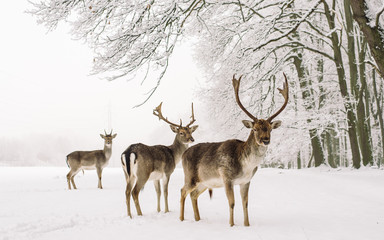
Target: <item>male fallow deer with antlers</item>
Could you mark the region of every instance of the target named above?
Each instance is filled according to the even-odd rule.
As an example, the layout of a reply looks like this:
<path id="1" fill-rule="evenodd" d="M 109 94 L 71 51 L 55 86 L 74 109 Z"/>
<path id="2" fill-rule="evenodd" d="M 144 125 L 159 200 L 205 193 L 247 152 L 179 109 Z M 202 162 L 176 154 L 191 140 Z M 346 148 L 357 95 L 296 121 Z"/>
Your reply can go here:
<path id="1" fill-rule="evenodd" d="M 234 194 L 233 185 L 240 185 L 240 191 L 242 200 L 244 216 L 244 225 L 249 227 L 248 210 L 248 192 L 251 180 L 265 156 L 270 140 L 271 130 L 277 128 L 281 125 L 281 121 L 271 121 L 283 111 L 287 104 L 288 100 L 288 83 L 285 74 L 285 83 L 283 89 L 278 89 L 285 99 L 283 106 L 274 114 L 266 120 L 257 118 L 247 111 L 240 101 L 239 96 L 239 89 L 241 77 L 237 80 L 233 75 L 233 84 L 236 100 L 239 106 L 253 121 L 243 120 L 244 127 L 252 129 L 246 142 L 240 140 L 234 139 L 216 143 L 201 143 L 191 147 L 182 155 L 182 161 L 185 177 L 185 182 L 184 186 L 181 190 L 180 211 L 180 220 L 184 221 L 184 208 L 186 195 L 190 194 L 196 222 L 200 220 L 197 200 L 200 194 L 208 188 L 213 188 L 224 187 L 229 204 L 230 214 L 229 222 L 230 226 L 234 225 L 233 215 L 234 207 Z"/>
<path id="2" fill-rule="evenodd" d="M 98 188 L 103 189 L 101 181 L 103 168 L 107 166 L 112 153 L 112 139 L 116 137 L 117 133 L 112 135 L 112 129 L 110 134 L 108 134 L 104 131 L 105 135 L 101 134 L 100 135 L 104 140 L 104 150 L 84 151 L 75 151 L 67 155 L 66 161 L 69 168 L 70 166 L 70 170 L 67 176 L 68 187 L 71 191 L 71 182 L 74 189 L 77 189 L 74 180 L 75 175 L 81 170 L 92 170 L 96 169 L 98 177 Z"/>
<path id="3" fill-rule="evenodd" d="M 149 146 L 139 143 L 131 145 L 122 153 L 121 159 L 127 182 L 126 191 L 126 200 L 128 216 L 132 218 L 130 206 L 130 196 L 132 195 L 138 215 L 142 215 L 142 213 L 139 202 L 139 193 L 140 191 L 148 180 L 153 180 L 157 196 L 157 211 L 160 212 L 160 198 L 161 194 L 160 185 L 160 180 L 162 180 L 163 190 L 165 205 L 165 212 L 169 212 L 168 203 L 168 183 L 177 163 L 179 163 L 182 155 L 188 147 L 188 144 L 194 142 L 192 135 L 199 125 L 191 126 L 195 121 L 192 102 L 192 114 L 190 123 L 183 127 L 180 119 L 180 125 L 173 123 L 163 116 L 161 111 L 162 103 L 153 111 L 153 114 L 170 125 L 171 130 L 176 134 L 173 144 L 169 146 L 157 145 L 153 146 Z"/>

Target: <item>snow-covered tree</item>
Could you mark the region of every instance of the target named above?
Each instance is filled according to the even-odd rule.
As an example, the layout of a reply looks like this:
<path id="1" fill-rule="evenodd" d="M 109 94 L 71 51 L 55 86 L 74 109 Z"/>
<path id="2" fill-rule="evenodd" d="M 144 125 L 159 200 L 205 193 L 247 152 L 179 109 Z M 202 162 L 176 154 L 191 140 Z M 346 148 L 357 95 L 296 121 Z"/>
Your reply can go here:
<path id="1" fill-rule="evenodd" d="M 205 73 L 206 81 L 201 98 L 209 104 L 210 113 L 217 117 L 209 119 L 213 126 L 222 126 L 223 137 L 244 137 L 244 131 L 228 131 L 228 126 L 235 126 L 230 129 L 243 129 L 239 120 L 244 117 L 235 102 L 231 82 L 233 74 L 244 76 L 240 94 L 247 106 L 257 117 L 266 118 L 283 100 L 277 94 L 276 88 L 281 86 L 284 72 L 288 75 L 291 92 L 291 102 L 281 117 L 286 127 L 273 133 L 278 151 L 273 150 L 269 156 L 269 162 L 295 162 L 299 165 L 311 165 L 313 156 L 315 166 L 326 163 L 332 166 L 342 165 L 342 160 L 349 156 L 355 168 L 359 168 L 362 155 L 364 165 L 373 163 L 372 158 L 383 154 L 381 149 L 375 149 L 373 153 L 363 153 L 365 141 L 372 139 L 378 143 L 383 142 L 382 116 L 376 117 L 382 111 L 383 101 L 380 91 L 382 80 L 373 80 L 371 57 L 365 49 L 369 40 L 361 37 L 360 30 L 347 16 L 350 3 L 355 13 L 353 0 L 338 1 L 326 0 L 311 1 L 307 0 L 187 0 L 131 1 L 111 0 L 85 1 L 69 0 L 64 1 L 49 0 L 33 3 L 32 13 L 52 31 L 60 21 L 68 21 L 73 25 L 72 34 L 77 38 L 85 41 L 95 50 L 94 73 L 107 73 L 109 79 L 130 78 L 132 74 L 141 74 L 145 77 L 149 71 L 159 74 L 151 93 L 155 91 L 168 66 L 168 60 L 181 38 L 186 37 L 194 43 L 195 57 Z M 377 19 L 375 27 L 380 31 L 381 22 Z M 381 128 L 381 133 L 375 129 L 377 121 Z M 382 11 L 378 11 L 375 16 L 380 19 Z M 371 120 L 366 120 L 370 114 L 376 116 Z M 379 63 L 373 55 L 379 69 Z"/>

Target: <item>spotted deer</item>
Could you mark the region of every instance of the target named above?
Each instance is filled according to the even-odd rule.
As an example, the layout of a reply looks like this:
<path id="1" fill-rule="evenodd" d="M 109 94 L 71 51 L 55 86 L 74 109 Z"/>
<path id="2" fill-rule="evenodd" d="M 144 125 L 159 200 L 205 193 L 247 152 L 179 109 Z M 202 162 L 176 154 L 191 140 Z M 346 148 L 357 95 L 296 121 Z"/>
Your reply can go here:
<path id="1" fill-rule="evenodd" d="M 180 220 L 184 221 L 184 209 L 186 196 L 190 194 L 191 199 L 194 212 L 194 216 L 196 221 L 200 220 L 197 200 L 200 194 L 208 188 L 213 188 L 224 187 L 229 204 L 230 215 L 229 222 L 230 226 L 234 225 L 233 215 L 234 207 L 234 185 L 240 185 L 240 192 L 242 200 L 244 217 L 244 225 L 249 227 L 248 208 L 248 192 L 251 180 L 265 156 L 270 141 L 272 129 L 276 129 L 281 125 L 281 121 L 271 121 L 283 111 L 288 102 L 288 83 L 285 75 L 285 81 L 283 89 L 278 89 L 285 99 L 283 106 L 274 114 L 265 120 L 257 118 L 247 111 L 240 101 L 239 96 L 239 89 L 241 77 L 237 80 L 234 74 L 232 82 L 235 92 L 236 101 L 239 106 L 253 121 L 243 120 L 244 127 L 252 129 L 246 142 L 235 139 L 214 143 L 201 143 L 194 146 L 185 151 L 182 157 L 182 162 L 185 178 L 185 184 L 181 190 L 180 209 Z"/>
<path id="2" fill-rule="evenodd" d="M 96 169 L 98 177 L 98 188 L 103 189 L 101 181 L 103 168 L 107 166 L 112 153 L 112 139 L 116 137 L 117 133 L 112 135 L 112 129 L 110 134 L 108 134 L 104 131 L 105 135 L 101 134 L 100 135 L 104 140 L 104 150 L 84 151 L 75 151 L 67 155 L 66 161 L 69 168 L 71 169 L 67 175 L 68 189 L 71 190 L 71 182 L 74 189 L 77 189 L 74 180 L 75 175 L 81 170 L 92 170 Z"/>
<path id="3" fill-rule="evenodd" d="M 140 143 L 131 145 L 121 154 L 121 160 L 125 175 L 127 184 L 126 189 L 126 200 L 128 216 L 132 218 L 130 206 L 130 197 L 132 195 L 138 215 L 142 215 L 142 213 L 139 202 L 139 193 L 149 179 L 153 181 L 157 195 L 157 211 L 160 212 L 160 198 L 161 194 L 160 185 L 160 180 L 162 180 L 165 208 L 165 212 L 169 212 L 168 203 L 168 184 L 171 176 L 176 166 L 181 160 L 181 156 L 188 147 L 188 144 L 194 142 L 192 135 L 199 125 L 191 126 L 195 121 L 192 102 L 192 114 L 190 123 L 183 127 L 180 119 L 180 125 L 174 124 L 162 115 L 162 102 L 153 112 L 153 114 L 170 125 L 171 130 L 176 134 L 172 145 L 168 146 L 160 145 L 150 146 Z"/>

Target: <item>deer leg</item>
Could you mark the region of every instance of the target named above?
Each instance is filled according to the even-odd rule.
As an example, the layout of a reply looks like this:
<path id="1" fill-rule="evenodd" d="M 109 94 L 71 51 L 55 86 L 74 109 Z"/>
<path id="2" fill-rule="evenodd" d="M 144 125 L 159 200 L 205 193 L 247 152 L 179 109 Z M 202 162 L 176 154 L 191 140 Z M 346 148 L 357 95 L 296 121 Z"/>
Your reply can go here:
<path id="1" fill-rule="evenodd" d="M 74 181 L 74 178 L 81 169 L 78 169 L 74 171 L 71 169 L 70 173 L 67 175 L 67 179 L 68 179 L 68 175 L 70 175 L 70 180 L 74 189 L 77 189 L 76 185 Z M 70 184 L 68 180 L 69 189 L 71 189 L 70 186 Z"/>
<path id="2" fill-rule="evenodd" d="M 71 182 L 72 184 L 74 189 L 77 189 L 76 185 L 74 181 L 75 174 L 74 176 L 73 174 L 71 178 Z"/>
<path id="3" fill-rule="evenodd" d="M 248 195 L 250 183 L 249 181 L 247 184 L 244 184 L 240 185 L 240 192 L 242 200 L 243 209 L 244 219 L 244 226 L 249 226 L 248 209 Z"/>
<path id="4" fill-rule="evenodd" d="M 140 189 L 138 187 L 136 183 L 136 186 L 134 188 L 132 192 L 132 196 L 134 201 L 137 213 L 140 216 L 142 216 L 142 212 L 140 206 L 138 197 Z"/>
<path id="5" fill-rule="evenodd" d="M 183 188 L 181 190 L 180 208 L 180 220 L 183 221 L 184 219 L 184 214 L 185 200 L 186 196 L 196 188 L 196 185 L 186 184 L 185 184 Z"/>
<path id="6" fill-rule="evenodd" d="M 102 175 L 102 168 L 97 167 L 99 168 L 97 168 L 98 182 L 98 188 L 103 189 L 101 181 Z"/>
<path id="7" fill-rule="evenodd" d="M 225 182 L 225 189 L 228 200 L 230 213 L 230 218 L 229 222 L 230 226 L 233 226 L 234 224 L 233 214 L 234 212 L 234 196 L 233 185 L 230 181 L 226 181 L 228 182 Z"/>
<path id="8" fill-rule="evenodd" d="M 141 216 L 142 216 L 142 213 L 139 202 L 139 193 L 142 188 L 143 188 L 149 177 L 148 175 L 145 179 L 138 177 L 135 187 L 133 188 L 132 195 L 135 205 L 137 212 L 138 215 Z"/>
<path id="9" fill-rule="evenodd" d="M 168 187 L 170 176 L 166 176 L 163 180 L 162 184 L 163 186 L 164 201 L 165 205 L 165 211 L 164 211 L 165 213 L 169 212 L 168 201 Z"/>
<path id="10" fill-rule="evenodd" d="M 129 180 L 127 179 L 126 194 L 126 200 L 128 216 L 131 218 L 132 218 L 130 204 L 131 193 L 132 189 L 135 179 L 134 177 L 130 178 Z"/>
<path id="11" fill-rule="evenodd" d="M 129 177 L 126 171 L 123 169 L 123 173 L 124 172 L 127 183 L 128 183 L 129 179 Z"/>
<path id="12" fill-rule="evenodd" d="M 160 184 L 160 180 L 154 180 L 154 184 L 157 196 L 157 212 L 160 212 L 161 211 L 160 202 L 161 193 Z"/>
<path id="13" fill-rule="evenodd" d="M 70 183 L 72 175 L 72 171 L 71 169 L 67 175 L 67 177 L 68 189 L 71 190 L 71 183 Z"/>
<path id="14" fill-rule="evenodd" d="M 194 212 L 195 220 L 195 221 L 199 221 L 200 219 L 199 211 L 198 206 L 198 202 L 197 200 L 201 193 L 203 193 L 207 188 L 203 186 L 200 183 L 197 188 L 190 193 L 190 195 Z"/>

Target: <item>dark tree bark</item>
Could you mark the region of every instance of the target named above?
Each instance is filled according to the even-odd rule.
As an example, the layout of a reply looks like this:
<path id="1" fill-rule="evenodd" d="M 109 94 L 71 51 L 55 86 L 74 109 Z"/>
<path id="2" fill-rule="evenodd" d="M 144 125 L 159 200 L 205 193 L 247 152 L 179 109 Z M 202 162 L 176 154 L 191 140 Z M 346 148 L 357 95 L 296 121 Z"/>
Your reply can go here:
<path id="1" fill-rule="evenodd" d="M 298 74 L 299 84 L 302 91 L 302 98 L 305 100 L 309 100 L 310 104 L 304 107 L 308 110 L 309 110 L 313 108 L 313 101 L 310 100 L 312 95 L 310 89 L 311 87 L 306 79 L 305 74 L 305 70 L 302 63 L 302 58 L 300 53 L 297 53 L 297 55 L 293 57 L 293 62 L 296 68 L 297 74 Z M 311 140 L 312 151 L 315 162 L 315 167 L 319 166 L 325 162 L 325 158 L 322 146 L 320 137 L 318 133 L 317 129 L 311 129 L 310 128 L 309 133 Z M 307 121 L 309 124 L 311 121 L 309 118 Z"/>
<path id="2" fill-rule="evenodd" d="M 378 21 L 376 21 L 376 26 L 369 26 L 368 24 L 370 21 L 366 15 L 367 8 L 365 2 L 367 0 L 350 0 L 351 5 L 353 13 L 353 17 L 359 25 L 360 29 L 364 34 L 366 38 L 368 44 L 373 57 L 376 63 L 380 74 L 383 79 L 384 77 L 384 34 L 383 36 L 384 31 L 382 27 L 379 26 Z"/>
<path id="3" fill-rule="evenodd" d="M 365 71 L 365 64 L 364 62 L 365 52 L 363 47 L 360 47 L 360 51 L 358 55 L 356 55 L 355 48 L 357 41 L 355 40 L 356 36 L 355 31 L 353 25 L 352 13 L 351 11 L 350 0 L 344 0 L 344 4 L 345 18 L 347 34 L 347 43 L 348 47 L 347 51 L 349 67 L 350 77 L 350 82 L 351 94 L 357 102 L 356 110 L 357 114 L 357 129 L 363 165 L 365 166 L 373 162 L 372 155 L 372 148 L 370 142 L 370 137 L 368 133 L 368 130 L 366 118 L 364 96 L 366 86 Z M 358 78 L 358 66 L 359 68 L 360 77 Z M 357 82 L 360 78 L 360 84 Z M 359 65 L 355 64 L 359 62 Z M 362 45 L 365 43 L 361 43 Z"/>
<path id="4" fill-rule="evenodd" d="M 301 152 L 299 151 L 297 155 L 297 169 L 301 169 L 302 168 L 301 157 Z"/>
<path id="5" fill-rule="evenodd" d="M 367 86 L 365 70 L 365 58 L 366 54 L 364 44 L 365 46 L 364 40 L 360 49 L 359 56 L 359 66 L 360 78 L 361 87 L 358 94 L 357 112 L 358 118 L 358 126 L 360 137 L 359 136 L 361 149 L 363 165 L 366 166 L 369 164 L 373 165 L 373 153 L 371 140 L 371 136 L 369 124 L 369 112 L 365 106 L 369 104 L 369 102 L 364 100 L 368 99 L 367 98 L 368 91 L 367 90 Z"/>
<path id="6" fill-rule="evenodd" d="M 329 166 L 333 167 L 331 168 L 336 168 L 341 163 L 337 164 L 335 155 L 336 156 L 339 157 L 335 154 L 338 152 L 338 147 L 337 142 L 338 144 L 338 139 L 334 137 L 331 131 L 330 130 L 326 132 L 325 132 L 324 136 L 326 144 L 327 149 L 328 161 Z"/>
<path id="7" fill-rule="evenodd" d="M 343 63 L 342 55 L 339 42 L 339 38 L 336 31 L 332 31 L 331 37 L 334 54 L 334 60 L 336 67 L 338 78 L 340 90 L 341 94 L 344 99 L 344 106 L 346 110 L 347 114 L 348 132 L 352 154 L 353 167 L 359 169 L 361 160 L 360 154 L 358 140 L 356 132 L 356 116 L 350 103 L 350 95 L 348 92 L 345 71 Z M 327 2 L 323 0 L 324 8 L 328 24 L 330 29 L 335 29 L 335 9 L 330 9 Z"/>
<path id="8" fill-rule="evenodd" d="M 373 91 L 376 104 L 377 112 L 375 115 L 377 116 L 381 132 L 381 141 L 382 153 L 384 156 L 384 124 L 382 107 L 384 107 L 380 104 L 380 100 L 377 88 L 376 81 L 376 77 L 375 70 L 372 71 L 373 87 Z M 377 161 L 379 161 L 378 165 L 380 165 L 380 159 Z"/>

